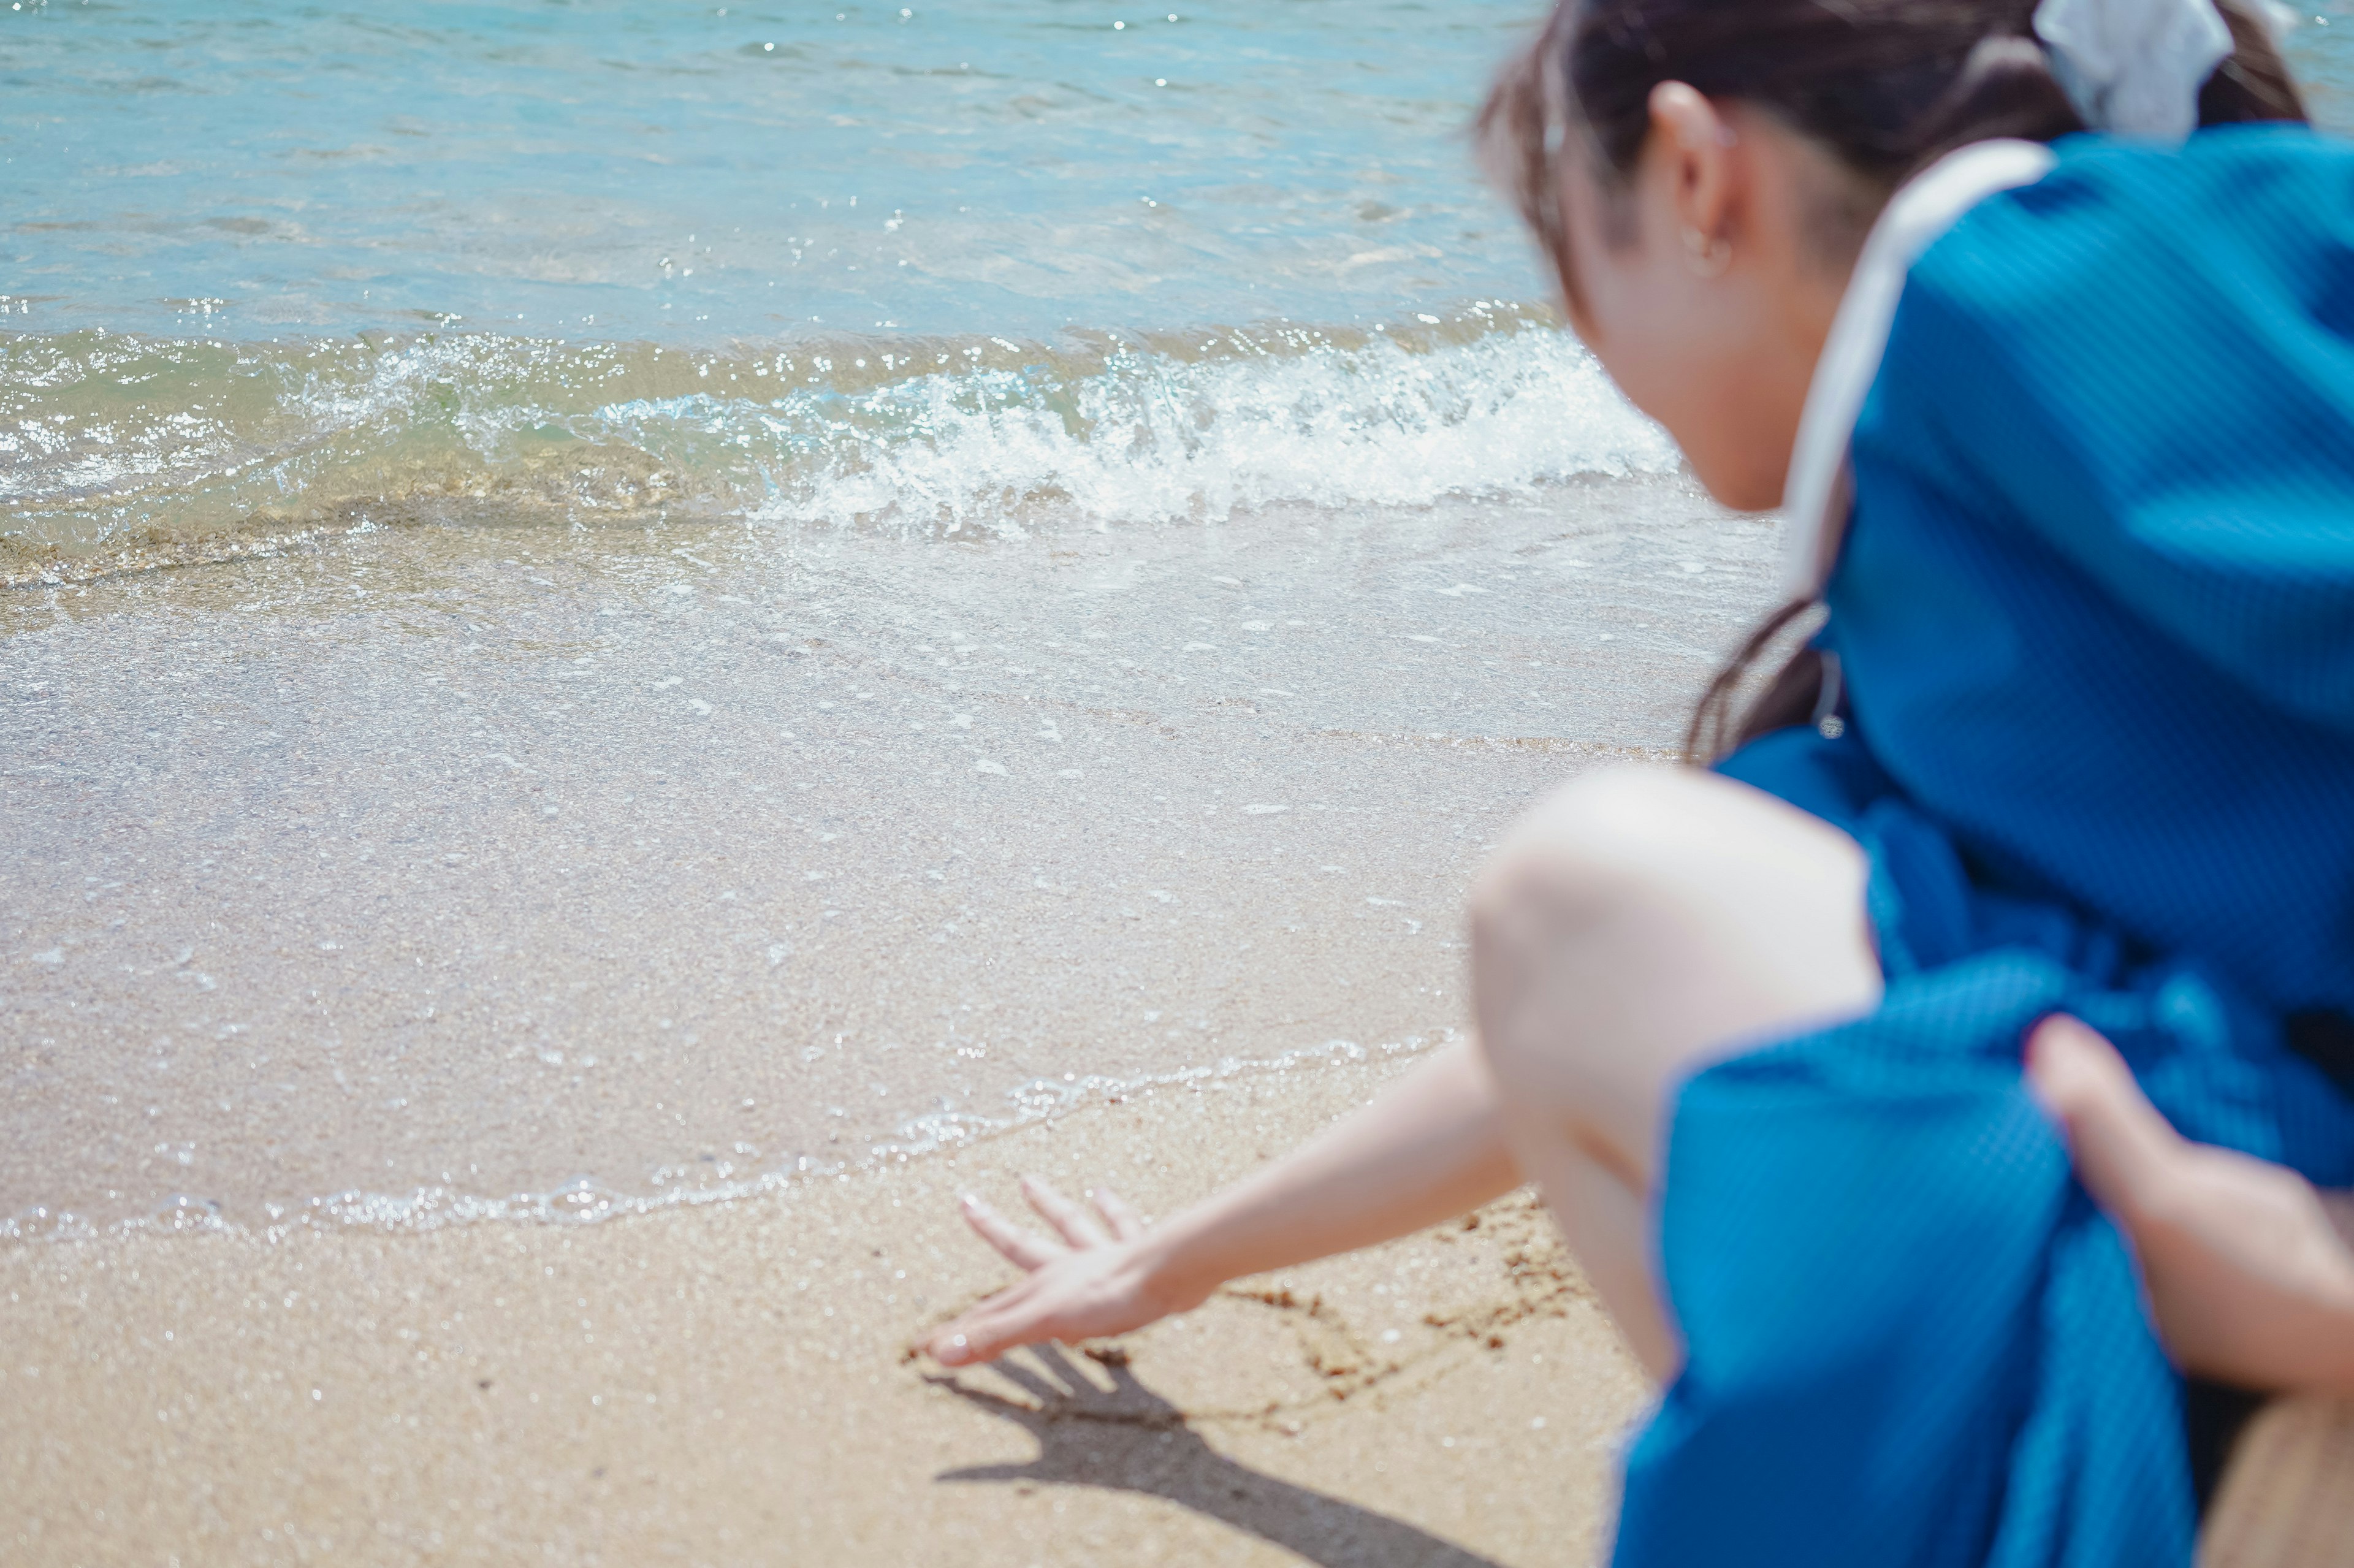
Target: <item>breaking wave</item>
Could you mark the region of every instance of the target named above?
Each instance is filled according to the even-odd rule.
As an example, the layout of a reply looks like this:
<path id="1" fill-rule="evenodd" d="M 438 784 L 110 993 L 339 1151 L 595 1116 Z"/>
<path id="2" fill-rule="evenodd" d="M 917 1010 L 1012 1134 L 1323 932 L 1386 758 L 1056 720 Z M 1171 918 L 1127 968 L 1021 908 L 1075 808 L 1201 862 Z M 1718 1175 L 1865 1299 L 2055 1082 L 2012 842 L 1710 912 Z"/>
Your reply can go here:
<path id="1" fill-rule="evenodd" d="M 698 351 L 463 334 L 288 343 L 145 339 L 97 333 L 0 337 L 0 573 L 17 582 L 274 547 L 308 534 L 358 526 L 539 517 L 576 525 L 670 515 L 949 534 L 1212 519 L 1266 505 L 1418 505 L 1451 496 L 1522 493 L 1581 475 L 1660 471 L 1678 462 L 1666 435 L 1625 403 L 1589 356 L 1539 312 L 1482 301 L 1451 314 L 1359 330 L 1277 325 L 1156 336 L 1073 334 L 1054 345 L 1000 339 L 836 338 L 773 349 Z"/>

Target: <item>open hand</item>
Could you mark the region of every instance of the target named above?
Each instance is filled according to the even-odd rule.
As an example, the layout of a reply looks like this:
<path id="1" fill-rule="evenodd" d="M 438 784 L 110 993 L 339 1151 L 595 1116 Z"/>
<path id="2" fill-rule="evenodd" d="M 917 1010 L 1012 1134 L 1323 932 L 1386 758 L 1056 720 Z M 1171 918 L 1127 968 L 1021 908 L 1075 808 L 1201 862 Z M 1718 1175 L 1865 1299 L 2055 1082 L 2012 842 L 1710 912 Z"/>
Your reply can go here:
<path id="1" fill-rule="evenodd" d="M 935 1334 L 926 1348 L 942 1364 L 955 1366 L 988 1361 L 1017 1347 L 1049 1340 L 1072 1340 L 1126 1332 L 1198 1304 L 1209 1294 L 1207 1283 L 1197 1289 L 1175 1280 L 1145 1223 L 1126 1202 L 1104 1187 L 1090 1192 L 1093 1214 L 1034 1177 L 1022 1181 L 1023 1196 L 1060 1239 L 1053 1240 L 1018 1227 L 974 1195 L 962 1200 L 963 1216 L 987 1243 L 1029 1275 L 1026 1279 L 975 1306 Z"/>

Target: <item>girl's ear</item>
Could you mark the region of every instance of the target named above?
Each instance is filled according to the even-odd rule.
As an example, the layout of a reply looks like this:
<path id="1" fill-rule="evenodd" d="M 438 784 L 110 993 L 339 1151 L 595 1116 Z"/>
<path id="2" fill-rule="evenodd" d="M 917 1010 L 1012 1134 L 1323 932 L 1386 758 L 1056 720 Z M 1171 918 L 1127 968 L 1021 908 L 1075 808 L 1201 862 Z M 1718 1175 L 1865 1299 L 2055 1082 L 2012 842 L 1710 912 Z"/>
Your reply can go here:
<path id="1" fill-rule="evenodd" d="M 1682 81 L 1664 81 L 1652 88 L 1649 101 L 1651 127 L 1650 158 L 1658 161 L 1654 177 L 1663 177 L 1679 241 L 1701 257 L 1722 254 L 1733 241 L 1734 157 L 1740 142 L 1731 124 L 1706 96 Z"/>

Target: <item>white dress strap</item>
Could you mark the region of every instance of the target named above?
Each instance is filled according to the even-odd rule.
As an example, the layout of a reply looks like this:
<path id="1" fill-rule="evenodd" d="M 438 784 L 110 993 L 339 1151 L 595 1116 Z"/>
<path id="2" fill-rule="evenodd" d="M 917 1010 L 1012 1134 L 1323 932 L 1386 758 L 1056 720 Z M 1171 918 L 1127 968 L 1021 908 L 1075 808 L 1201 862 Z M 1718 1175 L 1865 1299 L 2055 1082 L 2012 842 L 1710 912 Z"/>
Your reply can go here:
<path id="1" fill-rule="evenodd" d="M 1814 371 L 1795 440 L 1784 497 L 1785 540 L 1783 585 L 1787 600 L 1819 597 L 1834 564 L 1851 498 L 1848 464 L 1850 441 L 1865 397 L 1879 370 L 1909 269 L 1922 253 L 1980 201 L 2001 191 L 2035 184 L 2054 165 L 2054 154 L 2041 143 L 2000 138 L 1974 143 L 1946 155 L 1904 185 L 1890 200 L 1863 245 Z"/>

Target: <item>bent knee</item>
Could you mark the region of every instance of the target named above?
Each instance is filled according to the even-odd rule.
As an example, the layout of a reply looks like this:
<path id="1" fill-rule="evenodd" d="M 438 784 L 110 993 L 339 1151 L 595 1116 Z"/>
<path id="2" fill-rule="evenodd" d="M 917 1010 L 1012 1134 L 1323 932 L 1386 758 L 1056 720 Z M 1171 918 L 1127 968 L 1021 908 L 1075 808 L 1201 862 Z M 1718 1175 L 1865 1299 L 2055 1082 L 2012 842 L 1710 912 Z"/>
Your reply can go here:
<path id="1" fill-rule="evenodd" d="M 1753 787 L 1688 768 L 1627 766 L 1597 770 L 1560 788 L 1515 822 L 1473 887 L 1474 918 L 1533 906 L 1573 911 L 1632 896 L 1711 897 L 1733 892 L 1746 883 L 1778 884 L 1790 890 L 1816 885 L 1860 894 L 1867 867 L 1861 848 L 1844 832 Z"/>
<path id="2" fill-rule="evenodd" d="M 1553 968 L 1571 944 L 1606 942 L 1624 952 L 1633 928 L 1687 949 L 1666 955 L 1670 962 L 1739 962 L 1746 951 L 1804 965 L 1870 955 L 1862 904 L 1868 861 L 1847 833 L 1752 787 L 1688 768 L 1619 767 L 1590 773 L 1555 791 L 1515 823 L 1473 886 L 1469 909 L 1476 986 L 1492 989 L 1533 964 Z"/>

